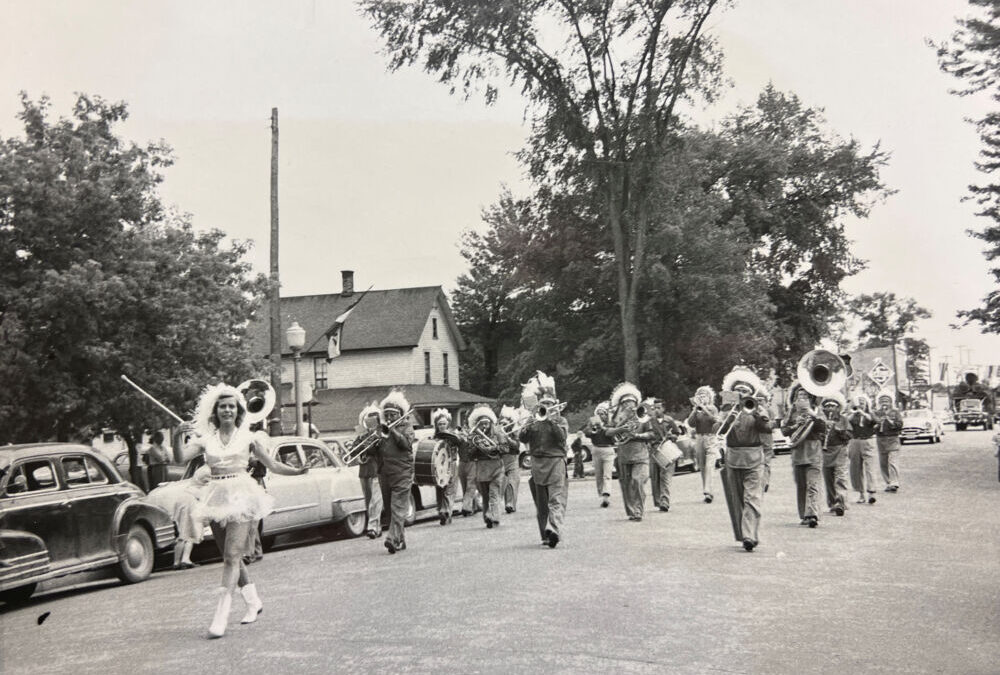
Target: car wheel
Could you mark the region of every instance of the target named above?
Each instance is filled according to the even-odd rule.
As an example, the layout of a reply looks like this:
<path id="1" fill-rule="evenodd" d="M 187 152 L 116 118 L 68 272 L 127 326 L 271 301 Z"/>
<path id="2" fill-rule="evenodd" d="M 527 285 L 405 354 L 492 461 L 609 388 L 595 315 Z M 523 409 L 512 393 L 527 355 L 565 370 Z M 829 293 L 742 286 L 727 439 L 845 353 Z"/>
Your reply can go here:
<path id="1" fill-rule="evenodd" d="M 412 491 L 409 494 L 408 500 L 407 513 L 404 522 L 404 526 L 410 526 L 415 522 L 416 516 L 416 501 Z"/>
<path id="2" fill-rule="evenodd" d="M 532 465 L 531 458 L 530 454 L 526 453 L 522 453 L 519 457 L 519 464 L 520 468 L 526 470 L 530 470 Z"/>
<path id="3" fill-rule="evenodd" d="M 36 589 L 37 583 L 32 583 L 26 585 L 0 592 L 0 601 L 4 602 L 10 605 L 18 605 L 26 603 Z"/>
<path id="4" fill-rule="evenodd" d="M 345 535 L 349 537 L 359 537 L 364 531 L 366 520 L 366 514 L 363 510 L 358 512 L 350 513 L 346 518 L 339 523 L 339 530 Z"/>
<path id="5" fill-rule="evenodd" d="M 153 568 L 154 560 L 154 550 L 151 538 L 146 530 L 140 525 L 132 525 L 122 545 L 117 573 L 120 579 L 126 583 L 138 583 L 148 578 Z"/>

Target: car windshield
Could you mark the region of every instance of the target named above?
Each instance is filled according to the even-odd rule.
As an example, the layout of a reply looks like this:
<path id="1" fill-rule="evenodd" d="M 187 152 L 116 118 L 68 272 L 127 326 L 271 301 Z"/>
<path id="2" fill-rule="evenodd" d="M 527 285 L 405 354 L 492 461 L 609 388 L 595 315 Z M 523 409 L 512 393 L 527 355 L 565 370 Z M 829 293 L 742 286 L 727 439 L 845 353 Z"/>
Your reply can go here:
<path id="1" fill-rule="evenodd" d="M 914 410 L 907 411 L 906 416 L 908 417 L 922 419 L 928 419 L 932 417 L 932 411 L 925 409 L 920 409 Z"/>
<path id="2" fill-rule="evenodd" d="M 963 411 L 982 411 L 982 401 L 975 399 L 965 399 L 960 402 L 960 409 Z"/>

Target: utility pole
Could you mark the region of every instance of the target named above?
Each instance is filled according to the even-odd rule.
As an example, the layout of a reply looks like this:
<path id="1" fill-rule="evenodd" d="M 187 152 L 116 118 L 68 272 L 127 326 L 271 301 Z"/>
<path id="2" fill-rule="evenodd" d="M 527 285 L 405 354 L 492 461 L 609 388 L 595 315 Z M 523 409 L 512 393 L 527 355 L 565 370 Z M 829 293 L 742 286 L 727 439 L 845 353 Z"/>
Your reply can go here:
<path id="1" fill-rule="evenodd" d="M 268 433 L 273 436 L 282 434 L 282 401 L 281 382 L 282 366 L 281 349 L 282 341 L 280 303 L 279 264 L 279 221 L 278 198 L 278 153 L 279 149 L 278 108 L 271 108 L 271 133 L 270 200 L 270 280 L 271 284 L 269 304 L 270 310 L 270 360 L 272 365 L 271 383 L 276 395 L 275 406 L 269 421 Z"/>

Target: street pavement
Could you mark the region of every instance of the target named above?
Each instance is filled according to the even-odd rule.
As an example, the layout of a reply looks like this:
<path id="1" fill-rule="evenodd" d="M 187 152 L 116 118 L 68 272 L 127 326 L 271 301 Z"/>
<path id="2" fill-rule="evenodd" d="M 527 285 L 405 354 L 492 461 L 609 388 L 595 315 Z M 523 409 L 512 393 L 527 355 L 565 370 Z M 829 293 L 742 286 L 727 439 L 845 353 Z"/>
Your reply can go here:
<path id="1" fill-rule="evenodd" d="M 776 458 L 770 491 L 764 497 L 760 547 L 748 554 L 734 541 L 720 489 L 713 504 L 704 504 L 697 475 L 675 476 L 671 512 L 649 511 L 641 523 L 627 521 L 616 483 L 611 508 L 599 508 L 593 478 L 571 481 L 564 539 L 555 550 L 541 546 L 526 480 L 522 481 L 519 512 L 505 517 L 500 528 L 487 530 L 479 517 L 459 518 L 449 527 L 426 521 L 407 529 L 408 550 L 390 557 L 379 540 L 358 539 L 294 544 L 277 548 L 249 569 L 266 606 L 256 625 L 240 626 L 244 602 L 235 596 L 229 630 L 221 640 L 205 640 L 222 567 L 213 562 L 185 572 L 162 571 L 136 587 L 101 581 L 75 586 L 51 584 L 23 608 L 0 607 L 0 673 L 334 673 L 357 672 L 458 673 L 1000 673 L 1000 485 L 989 432 L 950 432 L 942 445 L 906 445 L 901 452 L 901 490 L 893 495 L 879 490 L 874 506 L 853 503 L 844 518 L 825 514 L 816 530 L 799 525 L 788 455 Z"/>

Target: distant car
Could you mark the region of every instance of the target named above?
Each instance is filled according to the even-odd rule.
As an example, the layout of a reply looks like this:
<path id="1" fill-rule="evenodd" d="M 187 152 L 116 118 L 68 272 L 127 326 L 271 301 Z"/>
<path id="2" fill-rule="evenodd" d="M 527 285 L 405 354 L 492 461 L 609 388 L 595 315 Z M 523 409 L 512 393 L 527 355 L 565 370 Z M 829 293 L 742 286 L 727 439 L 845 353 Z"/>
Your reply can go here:
<path id="1" fill-rule="evenodd" d="M 269 472 L 264 480 L 267 491 L 275 500 L 275 510 L 261 521 L 259 526 L 264 548 L 271 548 L 277 535 L 304 529 L 317 528 L 326 533 L 340 532 L 352 537 L 360 536 L 364 532 L 366 515 L 357 466 L 348 467 L 321 440 L 291 436 L 278 436 L 270 438 L 269 454 L 276 461 L 297 467 L 308 466 L 310 471 L 302 475 L 288 476 Z M 149 493 L 146 499 L 173 514 L 173 506 L 181 492 L 204 461 L 201 454 L 189 461 L 183 480 L 161 485 Z"/>
<path id="2" fill-rule="evenodd" d="M 790 454 L 792 449 L 789 444 L 788 440 L 779 427 L 775 427 L 772 432 L 773 448 L 775 455 L 782 454 Z"/>
<path id="3" fill-rule="evenodd" d="M 955 421 L 953 413 L 949 410 L 934 411 L 934 415 L 943 426 L 955 426 Z"/>
<path id="4" fill-rule="evenodd" d="M 126 583 L 142 582 L 152 573 L 156 553 L 170 547 L 175 539 L 173 522 L 166 511 L 144 501 L 142 489 L 125 480 L 107 459 L 87 446 L 55 443 L 41 443 L 0 447 L 0 599 L 9 603 L 26 601 L 33 593 L 38 583 L 74 573 L 109 567 Z"/>
<path id="5" fill-rule="evenodd" d="M 925 440 L 929 443 L 937 443 L 941 441 L 941 437 L 944 433 L 943 427 L 939 419 L 928 409 L 912 409 L 903 412 L 903 427 L 900 433 L 900 442 L 904 443 L 910 441 Z"/>

